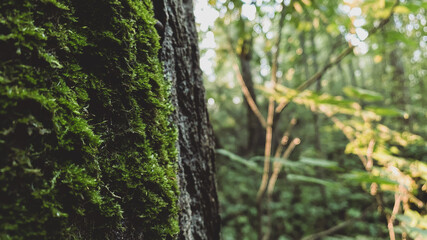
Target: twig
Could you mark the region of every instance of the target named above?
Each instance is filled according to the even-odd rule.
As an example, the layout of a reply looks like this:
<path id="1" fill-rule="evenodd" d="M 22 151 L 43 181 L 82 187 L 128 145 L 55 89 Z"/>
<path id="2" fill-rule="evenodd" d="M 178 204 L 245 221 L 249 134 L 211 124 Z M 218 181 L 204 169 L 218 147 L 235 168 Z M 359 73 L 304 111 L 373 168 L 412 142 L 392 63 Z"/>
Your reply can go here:
<path id="1" fill-rule="evenodd" d="M 288 128 L 284 133 L 281 139 L 281 141 L 279 145 L 276 150 L 274 157 L 279 158 L 282 151 L 284 147 L 287 143 L 289 139 L 290 134 L 293 128 L 296 124 L 297 122 L 296 118 L 292 118 L 289 124 Z M 267 190 L 268 194 L 267 203 L 271 202 L 271 194 L 275 183 L 277 178 L 278 172 L 276 164 L 278 162 L 275 162 L 274 165 L 273 169 L 273 173 L 268 182 L 268 188 Z M 263 238 L 265 239 L 269 239 L 271 232 L 272 223 L 271 220 L 271 213 L 269 205 L 267 204 L 268 224 L 268 228 Z M 291 147 L 288 147 L 284 154 L 282 158 L 288 158 L 291 152 Z M 273 182 L 272 178 L 275 178 Z M 273 188 L 270 187 L 273 185 Z M 293 150 L 294 146 L 292 146 Z"/>
<path id="2" fill-rule="evenodd" d="M 339 224 L 335 226 L 321 232 L 307 236 L 307 237 L 302 238 L 302 240 L 315 240 L 322 237 L 329 235 L 346 227 L 352 224 L 359 219 L 349 219 L 349 220 L 342 222 Z"/>
<path id="3" fill-rule="evenodd" d="M 117 195 L 109 189 L 108 185 L 106 185 L 104 186 L 111 195 L 116 198 L 121 199 L 121 197 Z"/>
<path id="4" fill-rule="evenodd" d="M 355 46 L 350 46 L 342 52 L 339 56 L 332 60 L 319 71 L 316 73 L 309 79 L 297 87 L 296 91 L 297 93 L 295 95 L 288 99 L 284 100 L 276 107 L 275 112 L 277 113 L 281 113 L 284 108 L 297 96 L 298 96 L 300 92 L 304 91 L 306 89 L 321 78 L 326 72 L 327 70 L 333 66 L 341 61 L 344 57 L 348 55 L 353 51 L 354 47 Z"/>
<path id="5" fill-rule="evenodd" d="M 373 160 L 372 156 L 375 144 L 375 140 L 373 139 L 371 139 L 368 145 L 367 152 L 366 157 L 367 155 L 367 162 L 365 168 L 369 173 L 372 169 L 373 165 Z"/>
<path id="6" fill-rule="evenodd" d="M 401 196 L 400 192 L 396 192 L 395 195 L 395 201 L 391 216 L 388 218 L 388 222 L 387 226 L 389 231 L 390 240 L 395 240 L 394 223 L 394 221 L 398 212 L 400 208 Z"/>
<path id="7" fill-rule="evenodd" d="M 363 211 L 362 215 L 360 217 L 347 220 L 335 226 L 323 231 L 313 234 L 307 236 L 302 238 L 301 240 L 315 240 L 319 238 L 327 236 L 344 228 L 356 221 L 363 219 L 366 214 L 370 211 L 373 206 L 374 205 L 371 205 Z"/>
<path id="8" fill-rule="evenodd" d="M 267 196 L 267 204 L 271 203 L 272 199 L 273 190 L 282 166 L 282 162 L 277 161 L 275 162 L 274 163 L 273 172 L 270 178 L 268 183 Z M 288 159 L 290 155 L 296 146 L 297 145 L 301 142 L 299 138 L 295 138 L 290 144 L 282 156 L 282 159 Z M 268 208 L 268 227 L 263 239 L 267 240 L 270 237 L 272 225 L 272 220 L 271 211 L 269 206 L 267 206 Z"/>
<path id="9" fill-rule="evenodd" d="M 239 83 L 242 89 L 242 91 L 247 101 L 249 106 L 253 112 L 257 117 L 259 121 L 264 128 L 268 127 L 267 126 L 265 119 L 262 115 L 256 104 L 249 91 L 245 83 L 242 75 L 238 65 L 235 62 L 233 65 L 233 68 L 237 77 Z"/>
<path id="10" fill-rule="evenodd" d="M 267 120 L 266 139 L 265 147 L 264 152 L 264 165 L 262 178 L 261 183 L 259 189 L 257 193 L 256 200 L 257 204 L 260 204 L 266 189 L 269 175 L 270 167 L 270 162 L 272 143 L 272 135 L 273 130 L 272 126 L 273 124 L 274 110 L 274 99 L 270 98 L 269 101 L 268 116 Z"/>
<path id="11" fill-rule="evenodd" d="M 277 158 L 279 158 L 282 151 L 284 147 L 287 143 L 289 139 L 290 134 L 297 122 L 297 120 L 294 116 L 291 120 L 287 129 L 284 133 L 282 137 L 279 145 L 276 150 L 274 157 Z"/>
<path id="12" fill-rule="evenodd" d="M 252 111 L 256 116 L 263 127 L 266 128 L 267 126 L 265 119 L 262 115 L 252 96 L 251 95 L 249 90 L 244 80 L 240 69 L 237 63 L 233 63 L 233 68 L 237 78 L 238 82 L 240 85 L 245 98 L 247 101 L 249 106 Z M 237 54 L 234 50 L 232 46 L 232 41 L 227 31 L 225 31 L 229 44 L 228 45 L 227 44 L 229 53 L 237 58 L 238 58 Z"/>
<path id="13" fill-rule="evenodd" d="M 268 188 L 267 192 L 269 197 L 271 198 L 275 185 L 283 163 L 279 161 L 275 161 L 277 162 L 274 162 L 274 166 L 272 176 L 271 176 L 269 181 Z M 282 159 L 288 159 L 290 155 L 294 149 L 301 141 L 299 138 L 295 138 L 288 147 L 282 156 Z"/>

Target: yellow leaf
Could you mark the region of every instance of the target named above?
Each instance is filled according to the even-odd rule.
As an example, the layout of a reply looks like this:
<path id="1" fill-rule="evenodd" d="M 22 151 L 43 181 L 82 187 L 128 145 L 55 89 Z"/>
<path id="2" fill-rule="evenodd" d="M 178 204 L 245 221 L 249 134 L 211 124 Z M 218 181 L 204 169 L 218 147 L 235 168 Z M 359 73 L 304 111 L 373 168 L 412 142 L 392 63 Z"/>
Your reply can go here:
<path id="1" fill-rule="evenodd" d="M 316 30 L 319 26 L 319 18 L 315 18 L 313 21 L 313 25 L 315 29 L 316 27 Z"/>
<path id="2" fill-rule="evenodd" d="M 410 11 L 407 7 L 403 6 L 398 6 L 396 7 L 395 7 L 394 11 L 395 13 L 406 14 L 410 13 Z"/>
<path id="3" fill-rule="evenodd" d="M 390 10 L 388 9 L 383 9 L 385 10 L 380 10 L 375 13 L 375 17 L 381 18 L 385 18 L 389 16 L 390 14 Z"/>
<path id="4" fill-rule="evenodd" d="M 293 78 L 295 71 L 295 69 L 294 68 L 290 68 L 287 72 L 285 76 L 286 80 L 291 81 Z"/>
<path id="5" fill-rule="evenodd" d="M 293 2 L 295 3 L 293 4 L 296 11 L 301 14 L 302 12 L 303 14 L 303 9 L 301 5 L 297 2 Z"/>
<path id="6" fill-rule="evenodd" d="M 311 1 L 309 0 L 302 0 L 302 1 L 305 5 L 310 6 L 311 5 Z"/>
<path id="7" fill-rule="evenodd" d="M 377 63 L 381 62 L 383 57 L 380 55 L 376 55 L 374 58 L 374 62 Z"/>

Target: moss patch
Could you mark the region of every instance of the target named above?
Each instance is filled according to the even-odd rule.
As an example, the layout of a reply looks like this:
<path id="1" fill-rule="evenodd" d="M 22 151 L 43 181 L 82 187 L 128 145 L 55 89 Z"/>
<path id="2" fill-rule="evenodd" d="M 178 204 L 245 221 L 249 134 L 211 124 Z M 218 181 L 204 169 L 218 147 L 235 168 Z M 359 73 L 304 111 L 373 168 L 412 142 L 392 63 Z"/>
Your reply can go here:
<path id="1" fill-rule="evenodd" d="M 112 0 L 98 1 L 76 0 L 5 0 L 0 3 L 0 239 L 115 239 L 119 236 L 148 239 L 169 239 L 178 233 L 177 211 L 176 156 L 175 144 L 177 132 L 168 121 L 172 106 L 168 100 L 167 88 L 157 56 L 159 47 L 150 0 Z"/>

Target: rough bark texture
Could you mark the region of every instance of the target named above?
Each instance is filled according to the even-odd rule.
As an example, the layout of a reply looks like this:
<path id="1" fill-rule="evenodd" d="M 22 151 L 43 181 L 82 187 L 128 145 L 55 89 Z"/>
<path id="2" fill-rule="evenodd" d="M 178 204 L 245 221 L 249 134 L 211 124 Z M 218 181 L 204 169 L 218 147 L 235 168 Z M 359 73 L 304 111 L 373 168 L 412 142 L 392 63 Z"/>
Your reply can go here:
<path id="1" fill-rule="evenodd" d="M 172 82 L 172 100 L 176 108 L 174 120 L 179 130 L 179 140 L 177 145 L 179 152 L 179 167 L 178 172 L 180 195 L 178 204 L 181 210 L 179 217 L 180 225 L 179 239 L 219 239 L 220 221 L 218 211 L 218 204 L 214 174 L 214 145 L 212 129 L 209 122 L 205 99 L 204 89 L 202 83 L 202 73 L 199 66 L 198 40 L 193 12 L 193 4 L 191 0 L 167 0 L 161 1 L 155 0 L 154 4 L 156 16 L 163 26 L 160 32 L 162 39 L 162 48 L 160 57 L 163 62 L 165 76 Z"/>
<path id="2" fill-rule="evenodd" d="M 133 1 L 119 0 L 100 1 L 68 0 L 42 1 L 20 0 L 1 0 L 0 8 L 0 239 L 175 239 L 179 234 L 177 203 L 182 210 L 180 239 L 218 239 L 219 220 L 214 178 L 212 132 L 208 122 L 200 71 L 198 64 L 197 36 L 193 19 L 191 2 L 171 1 L 154 1 L 158 10 L 157 18 L 163 21 L 163 26 L 155 21 L 150 0 Z M 176 109 L 174 115 L 175 126 L 171 125 L 172 106 L 158 57 L 160 46 L 156 30 L 160 33 L 164 50 L 161 55 L 165 62 L 164 70 L 172 85 L 172 98 Z M 175 146 L 177 135 L 175 125 L 179 130 L 179 179 L 181 195 L 179 201 L 176 174 L 177 150 Z"/>

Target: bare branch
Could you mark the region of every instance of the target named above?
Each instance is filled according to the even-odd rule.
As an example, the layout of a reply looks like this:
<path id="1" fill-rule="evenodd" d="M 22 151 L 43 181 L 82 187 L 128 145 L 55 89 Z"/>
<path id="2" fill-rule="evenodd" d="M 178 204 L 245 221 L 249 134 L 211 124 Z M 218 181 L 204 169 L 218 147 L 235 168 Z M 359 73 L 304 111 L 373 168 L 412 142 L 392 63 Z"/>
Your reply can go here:
<path id="1" fill-rule="evenodd" d="M 266 121 L 264 117 L 262 115 L 247 86 L 243 78 L 242 73 L 237 63 L 233 63 L 233 69 L 236 75 L 239 85 L 240 85 L 245 98 L 250 108 L 254 114 L 255 114 L 259 121 L 261 125 L 265 128 L 267 127 Z M 229 53 L 237 58 L 238 58 L 237 53 L 234 51 L 232 41 L 230 36 L 228 32 L 226 30 L 225 32 L 229 44 L 227 46 Z"/>
<path id="2" fill-rule="evenodd" d="M 256 104 L 249 91 L 244 81 L 243 77 L 239 68 L 237 64 L 235 64 L 237 63 L 233 64 L 233 68 L 237 77 L 239 83 L 242 89 L 242 91 L 247 101 L 249 106 L 253 112 L 257 117 L 259 121 L 264 128 L 268 127 L 267 126 L 265 119 L 262 115 Z"/>
<path id="3" fill-rule="evenodd" d="M 279 174 L 283 164 L 281 163 L 283 162 L 276 161 L 275 163 L 274 161 L 274 166 L 272 176 L 271 176 L 269 181 L 267 193 L 270 198 L 272 194 Z M 295 138 L 290 144 L 282 156 L 282 159 L 286 159 L 289 158 L 290 155 L 294 149 L 301 141 L 299 138 Z"/>
<path id="4" fill-rule="evenodd" d="M 289 139 L 290 133 L 292 132 L 293 128 L 296 124 L 297 122 L 297 120 L 294 116 L 291 120 L 287 129 L 284 133 L 282 137 L 279 145 L 276 150 L 274 157 L 277 158 L 279 158 L 284 146 L 286 145 Z"/>
<path id="5" fill-rule="evenodd" d="M 265 147 L 264 152 L 264 168 L 261 183 L 259 189 L 257 193 L 256 200 L 257 204 L 260 204 L 266 189 L 270 170 L 270 162 L 272 143 L 273 128 L 272 127 L 273 123 L 274 111 L 274 99 L 270 98 L 269 101 L 268 116 L 267 120 L 266 139 Z"/>
<path id="6" fill-rule="evenodd" d="M 388 218 L 388 222 L 387 226 L 389 231 L 390 240 L 395 240 L 394 223 L 394 221 L 398 212 L 400 208 L 401 199 L 401 195 L 400 192 L 396 192 L 395 195 L 395 201 L 391 216 Z"/>
<path id="7" fill-rule="evenodd" d="M 337 225 L 326 230 L 313 234 L 307 236 L 302 238 L 302 240 L 315 240 L 332 234 L 354 223 L 355 222 L 360 220 L 363 219 L 366 214 L 370 211 L 373 206 L 372 204 L 371 206 L 370 206 L 364 210 L 361 216 L 357 218 L 353 218 L 340 223 L 340 224 Z"/>

